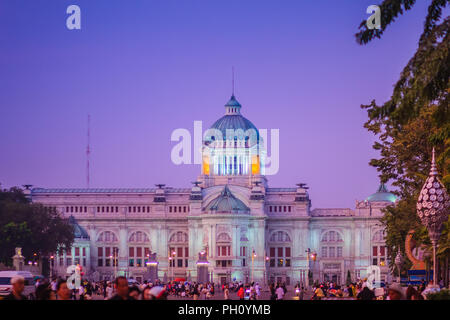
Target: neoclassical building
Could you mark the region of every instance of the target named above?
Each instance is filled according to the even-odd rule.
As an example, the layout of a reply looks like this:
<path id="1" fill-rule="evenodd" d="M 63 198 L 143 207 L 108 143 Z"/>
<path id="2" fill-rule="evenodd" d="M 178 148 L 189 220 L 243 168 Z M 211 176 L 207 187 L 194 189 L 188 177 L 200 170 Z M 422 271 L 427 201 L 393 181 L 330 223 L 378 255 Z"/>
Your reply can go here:
<path id="1" fill-rule="evenodd" d="M 199 253 L 206 254 L 209 279 L 215 282 L 242 281 L 282 281 L 291 285 L 299 281 L 305 283 L 309 280 L 331 280 L 344 284 L 349 276 L 352 280 L 365 277 L 367 268 L 374 265 L 379 266 L 383 280 L 389 280 L 387 249 L 384 242 L 384 232 L 379 220 L 383 213 L 381 209 L 395 202 L 395 196 L 382 184 L 376 192 L 363 201 L 357 201 L 355 208 L 311 208 L 311 201 L 305 183 L 296 187 L 276 188 L 270 187 L 262 169 L 265 155 L 262 140 L 256 127 L 240 113 L 241 106 L 233 95 L 225 107 L 225 115 L 215 122 L 205 136 L 203 144 L 203 161 L 201 174 L 191 188 L 175 188 L 159 185 L 154 188 L 126 189 L 65 189 L 35 188 L 25 191 L 32 201 L 55 209 L 74 225 L 76 239 L 72 248 L 61 250 L 54 255 L 53 271 L 65 276 L 68 265 L 81 264 L 87 276 L 96 279 L 109 279 L 116 275 L 125 275 L 141 281 L 148 277 L 149 261 L 158 263 L 158 277 L 163 280 L 180 278 L 197 281 Z"/>

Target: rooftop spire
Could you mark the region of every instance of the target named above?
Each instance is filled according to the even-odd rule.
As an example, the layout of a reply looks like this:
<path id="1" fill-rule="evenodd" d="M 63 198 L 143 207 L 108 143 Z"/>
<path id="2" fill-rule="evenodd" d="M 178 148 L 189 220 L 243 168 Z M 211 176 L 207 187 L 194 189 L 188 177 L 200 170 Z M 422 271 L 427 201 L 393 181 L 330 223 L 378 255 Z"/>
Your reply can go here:
<path id="1" fill-rule="evenodd" d="M 234 66 L 232 66 L 232 97 L 234 97 Z"/>
<path id="2" fill-rule="evenodd" d="M 234 88 L 235 84 L 234 77 L 234 66 L 232 66 L 232 95 L 228 102 L 225 104 L 226 110 L 226 115 L 239 115 L 241 106 L 239 102 L 236 99 L 234 93 Z"/>
<path id="3" fill-rule="evenodd" d="M 437 176 L 438 174 L 435 158 L 435 149 L 433 146 L 432 155 L 432 160 L 429 176 Z"/>
<path id="4" fill-rule="evenodd" d="M 389 192 L 385 184 L 386 183 L 381 182 L 378 188 L 377 192 L 387 192 L 385 193 Z"/>

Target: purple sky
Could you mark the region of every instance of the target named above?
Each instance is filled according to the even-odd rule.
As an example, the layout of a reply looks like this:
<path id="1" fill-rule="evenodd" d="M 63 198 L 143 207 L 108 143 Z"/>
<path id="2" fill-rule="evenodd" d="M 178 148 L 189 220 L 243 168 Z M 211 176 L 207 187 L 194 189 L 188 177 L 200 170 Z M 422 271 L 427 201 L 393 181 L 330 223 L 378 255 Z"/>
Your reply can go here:
<path id="1" fill-rule="evenodd" d="M 377 154 L 371 147 L 374 138 L 362 127 L 367 114 L 359 106 L 375 98 L 380 103 L 388 99 L 401 70 L 415 51 L 429 1 L 418 1 L 415 8 L 389 28 L 382 39 L 361 47 L 353 39 L 359 23 L 368 17 L 366 7 L 381 1 L 371 0 L 314 1 L 284 0 L 259 1 L 253 0 L 161 0 L 157 1 L 69 0 L 2 0 L 0 4 L 0 157 L 0 182 L 3 187 L 26 184 L 42 187 L 85 187 L 87 113 L 91 113 L 91 187 L 152 187 L 156 182 L 175 187 L 189 187 L 200 172 L 200 165 L 173 165 L 169 153 L 175 144 L 169 140 L 175 128 L 193 129 L 194 120 L 203 120 L 204 130 L 225 113 L 224 105 L 231 95 L 231 65 L 236 69 L 236 96 L 242 105 L 242 114 L 260 128 L 280 128 L 280 169 L 278 175 L 268 177 L 271 187 L 294 187 L 297 182 L 309 183 L 313 207 L 354 207 L 356 199 L 363 199 L 375 191 L 379 183 L 376 170 L 367 164 Z M 69 31 L 66 27 L 66 9 L 71 3 L 81 6 L 82 30 Z"/>

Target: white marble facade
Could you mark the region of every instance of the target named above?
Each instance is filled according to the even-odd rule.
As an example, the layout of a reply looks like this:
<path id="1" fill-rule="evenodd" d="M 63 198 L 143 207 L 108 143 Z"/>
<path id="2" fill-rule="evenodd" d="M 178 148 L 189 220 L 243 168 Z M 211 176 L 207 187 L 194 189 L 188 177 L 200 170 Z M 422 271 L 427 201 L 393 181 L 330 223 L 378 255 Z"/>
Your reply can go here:
<path id="1" fill-rule="evenodd" d="M 355 209 L 312 209 L 307 189 L 302 185 L 291 188 L 270 188 L 265 176 L 252 169 L 252 158 L 243 162 L 249 169 L 238 169 L 232 174 L 215 169 L 210 172 L 202 166 L 202 173 L 193 187 L 180 189 L 163 186 L 146 189 L 53 189 L 35 188 L 26 191 L 33 202 L 56 208 L 61 215 L 75 218 L 81 230 L 86 231 L 88 236 L 78 236 L 70 252 L 61 252 L 55 255 L 54 271 L 64 276 L 67 264 L 79 263 L 88 277 L 99 279 L 110 279 L 115 273 L 132 277 L 140 281 L 144 280 L 148 271 L 145 264 L 150 253 L 156 253 L 159 264 L 158 275 L 161 280 L 180 278 L 196 281 L 198 253 L 204 249 L 207 253 L 210 276 L 214 282 L 233 281 L 283 281 L 290 285 L 307 280 L 309 269 L 314 280 L 331 280 L 345 284 L 349 272 L 353 281 L 366 275 L 367 267 L 375 264 L 380 266 L 383 280 L 388 280 L 387 253 L 384 243 L 383 229 L 378 219 L 382 216 L 381 209 L 396 200 L 382 185 L 377 192 L 363 201 L 356 203 Z M 240 104 L 233 97 L 226 106 L 227 112 L 222 121 L 216 128 L 223 129 L 223 120 L 240 117 Z"/>

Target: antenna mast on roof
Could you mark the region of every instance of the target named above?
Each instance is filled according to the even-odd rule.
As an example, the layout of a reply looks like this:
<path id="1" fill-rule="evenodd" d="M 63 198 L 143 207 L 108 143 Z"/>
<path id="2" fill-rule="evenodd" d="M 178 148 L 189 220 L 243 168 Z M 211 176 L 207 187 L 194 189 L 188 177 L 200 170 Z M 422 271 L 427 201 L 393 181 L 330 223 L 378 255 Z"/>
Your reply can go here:
<path id="1" fill-rule="evenodd" d="M 232 96 L 234 96 L 234 84 L 235 86 L 234 81 L 234 66 L 232 66 Z"/>
<path id="2" fill-rule="evenodd" d="M 88 114 L 87 123 L 88 121 L 87 134 L 87 139 L 86 158 L 87 161 L 86 166 L 86 176 L 87 188 L 91 187 L 90 186 L 90 152 L 91 154 L 90 145 L 90 114 Z"/>

